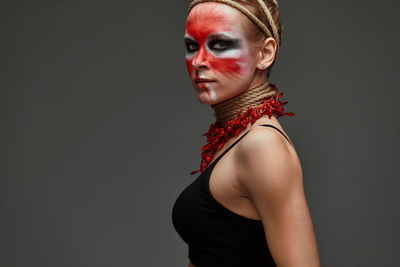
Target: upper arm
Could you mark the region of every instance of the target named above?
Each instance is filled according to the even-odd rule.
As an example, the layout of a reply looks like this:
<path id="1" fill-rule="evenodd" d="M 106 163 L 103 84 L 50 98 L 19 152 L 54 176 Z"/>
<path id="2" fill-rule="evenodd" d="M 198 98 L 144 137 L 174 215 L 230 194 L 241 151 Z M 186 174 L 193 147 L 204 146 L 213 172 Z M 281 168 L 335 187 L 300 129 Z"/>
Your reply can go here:
<path id="1" fill-rule="evenodd" d="M 240 182 L 261 218 L 270 250 L 278 266 L 320 266 L 315 235 L 303 188 L 302 169 L 295 150 L 289 148 L 287 141 L 271 129 L 259 128 L 251 131 L 238 145 L 235 161 L 239 176 Z"/>

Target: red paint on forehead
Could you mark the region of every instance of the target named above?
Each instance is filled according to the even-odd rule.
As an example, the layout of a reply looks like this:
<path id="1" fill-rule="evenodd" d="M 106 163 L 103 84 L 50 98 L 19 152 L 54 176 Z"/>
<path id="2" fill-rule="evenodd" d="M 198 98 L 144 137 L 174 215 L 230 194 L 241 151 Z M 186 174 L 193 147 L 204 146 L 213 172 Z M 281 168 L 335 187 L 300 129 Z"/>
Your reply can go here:
<path id="1" fill-rule="evenodd" d="M 189 15 L 186 25 L 186 33 L 193 37 L 198 41 L 203 42 L 208 35 L 222 31 L 228 31 L 232 30 L 232 26 L 234 25 L 234 21 L 232 19 L 232 14 L 226 11 L 223 11 L 221 5 L 223 4 L 215 3 L 207 3 L 205 4 L 200 4 L 194 7 Z"/>

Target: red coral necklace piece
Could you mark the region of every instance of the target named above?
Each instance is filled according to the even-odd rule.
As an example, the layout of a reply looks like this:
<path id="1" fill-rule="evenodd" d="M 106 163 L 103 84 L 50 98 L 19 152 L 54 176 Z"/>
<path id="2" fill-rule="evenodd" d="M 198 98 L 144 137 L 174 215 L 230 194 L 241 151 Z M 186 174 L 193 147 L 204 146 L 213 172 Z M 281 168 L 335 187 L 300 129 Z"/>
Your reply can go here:
<path id="1" fill-rule="evenodd" d="M 200 171 L 202 174 L 207 167 L 208 167 L 217 151 L 223 147 L 230 138 L 238 136 L 243 130 L 247 129 L 248 123 L 252 124 L 266 114 L 270 118 L 274 113 L 278 118 L 285 115 L 290 116 L 294 116 L 294 112 L 284 112 L 284 106 L 289 101 L 283 102 L 279 100 L 283 95 L 282 91 L 277 97 L 273 96 L 268 98 L 260 105 L 254 108 L 249 106 L 245 112 L 241 114 L 241 109 L 237 116 L 232 120 L 226 121 L 221 127 L 217 122 L 210 125 L 209 131 L 205 133 L 201 136 L 207 136 L 207 144 L 202 147 L 200 169 L 189 173 L 192 175 Z"/>

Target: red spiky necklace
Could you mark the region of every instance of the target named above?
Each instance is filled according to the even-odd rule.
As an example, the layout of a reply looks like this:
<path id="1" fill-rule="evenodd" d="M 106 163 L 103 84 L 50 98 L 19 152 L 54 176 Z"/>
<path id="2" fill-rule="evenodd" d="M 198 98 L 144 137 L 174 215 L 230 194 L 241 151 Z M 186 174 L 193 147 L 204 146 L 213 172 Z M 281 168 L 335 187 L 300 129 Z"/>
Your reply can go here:
<path id="1" fill-rule="evenodd" d="M 285 115 L 290 116 L 294 116 L 294 112 L 284 112 L 284 105 L 288 103 L 288 101 L 282 103 L 279 99 L 284 95 L 282 91 L 277 97 L 273 95 L 264 100 L 262 104 L 254 108 L 250 105 L 243 114 L 240 110 L 234 119 L 224 122 L 222 126 L 217 122 L 210 125 L 209 131 L 205 133 L 201 136 L 207 136 L 207 144 L 202 147 L 200 169 L 189 173 L 192 175 L 200 171 L 202 174 L 207 167 L 208 167 L 217 151 L 223 147 L 224 145 L 230 138 L 238 136 L 243 130 L 247 129 L 248 123 L 252 124 L 264 115 L 268 115 L 269 119 L 274 113 L 278 118 Z"/>

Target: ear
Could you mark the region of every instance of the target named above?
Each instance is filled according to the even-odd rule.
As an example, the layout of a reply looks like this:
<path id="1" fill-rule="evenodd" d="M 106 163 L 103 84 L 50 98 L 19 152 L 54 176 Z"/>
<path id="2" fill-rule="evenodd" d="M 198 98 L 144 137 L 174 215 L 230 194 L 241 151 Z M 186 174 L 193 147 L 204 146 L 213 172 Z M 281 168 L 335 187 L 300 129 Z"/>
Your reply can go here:
<path id="1" fill-rule="evenodd" d="M 260 57 L 258 62 L 257 67 L 260 70 L 265 70 L 269 68 L 273 62 L 275 58 L 276 54 L 277 46 L 275 39 L 271 37 L 267 37 L 262 44 L 259 53 L 260 53 Z"/>

